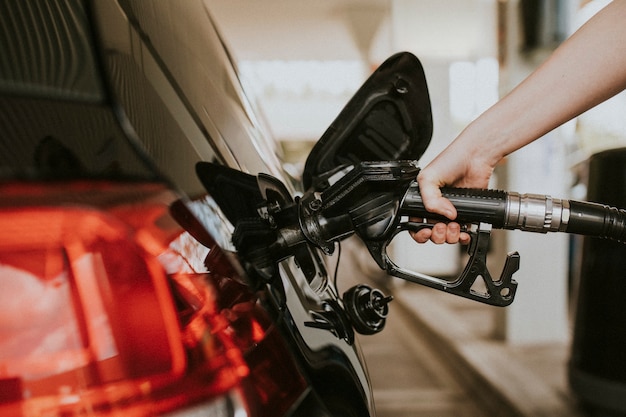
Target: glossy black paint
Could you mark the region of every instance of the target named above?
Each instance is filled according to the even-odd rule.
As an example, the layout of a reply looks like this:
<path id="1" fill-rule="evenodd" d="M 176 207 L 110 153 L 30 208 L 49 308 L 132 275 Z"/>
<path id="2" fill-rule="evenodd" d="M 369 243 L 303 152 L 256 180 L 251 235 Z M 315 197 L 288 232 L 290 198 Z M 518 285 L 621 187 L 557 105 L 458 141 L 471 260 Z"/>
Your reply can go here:
<path id="1" fill-rule="evenodd" d="M 308 190 L 318 182 L 322 181 L 331 173 L 344 166 L 364 161 L 418 160 L 429 145 L 432 136 L 433 126 L 430 98 L 423 68 L 418 58 L 406 51 L 394 55 L 381 64 L 355 94 L 315 145 L 307 159 L 303 175 L 304 190 Z"/>
<path id="2" fill-rule="evenodd" d="M 241 212 L 236 204 L 218 211 L 214 200 L 203 187 L 194 167 L 200 162 L 209 161 L 254 174 L 269 172 L 288 182 L 259 121 L 239 82 L 236 70 L 203 2 L 174 2 L 57 0 L 48 2 L 4 2 L 0 7 L 0 20 L 11 36 L 1 38 L 0 96 L 0 178 L 12 181 L 79 178 L 96 178 L 120 181 L 158 181 L 169 185 L 180 197 L 171 210 L 175 216 L 182 203 L 190 212 L 176 217 L 202 244 L 220 244 L 238 268 L 232 252 L 230 221 L 248 214 L 255 203 Z M 324 261 L 314 253 L 309 264 L 309 277 L 296 265 L 287 263 L 270 284 L 253 288 L 273 319 L 309 387 L 301 403 L 293 405 L 289 416 L 371 416 L 375 414 L 366 368 L 357 346 L 326 330 L 307 327 L 313 312 L 324 309 L 324 305 L 337 302 L 337 295 L 330 290 Z M 289 281 L 288 292 L 280 290 L 281 284 Z M 216 197 L 231 190 L 212 190 Z M 246 190 L 233 190 L 248 195 Z M 198 231 L 198 224 L 207 232 Z"/>

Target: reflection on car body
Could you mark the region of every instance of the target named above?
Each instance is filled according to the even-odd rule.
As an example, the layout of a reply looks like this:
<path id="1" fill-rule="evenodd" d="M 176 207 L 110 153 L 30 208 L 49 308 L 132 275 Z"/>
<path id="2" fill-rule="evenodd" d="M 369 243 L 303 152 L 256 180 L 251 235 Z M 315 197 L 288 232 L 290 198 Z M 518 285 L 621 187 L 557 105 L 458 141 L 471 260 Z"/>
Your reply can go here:
<path id="1" fill-rule="evenodd" d="M 269 285 L 252 287 L 231 250 L 232 227 L 196 177 L 195 163 L 208 160 L 250 173 L 266 172 L 285 180 L 273 146 L 240 86 L 235 71 L 204 2 L 105 0 L 91 2 L 78 0 L 40 2 L 28 0 L 0 4 L 0 20 L 7 36 L 0 38 L 0 273 L 3 284 L 0 334 L 0 414 L 20 416 L 63 415 L 193 415 L 201 413 L 229 416 L 333 415 L 350 416 L 375 415 L 367 373 L 357 346 L 323 329 L 307 327 L 312 312 L 336 297 L 326 284 L 311 286 L 292 259 L 280 265 L 281 292 Z M 320 257 L 319 271 L 326 271 Z"/>

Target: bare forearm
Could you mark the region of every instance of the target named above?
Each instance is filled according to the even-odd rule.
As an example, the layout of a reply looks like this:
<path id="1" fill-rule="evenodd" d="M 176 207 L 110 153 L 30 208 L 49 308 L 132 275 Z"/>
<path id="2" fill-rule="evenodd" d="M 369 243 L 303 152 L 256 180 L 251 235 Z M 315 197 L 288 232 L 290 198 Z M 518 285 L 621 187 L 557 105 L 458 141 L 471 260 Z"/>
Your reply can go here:
<path id="1" fill-rule="evenodd" d="M 468 128 L 465 134 L 473 140 L 485 141 L 485 144 L 473 144 L 472 147 L 484 151 L 491 149 L 493 159 L 498 159 L 525 145 L 626 88 L 626 0 L 615 0 L 560 46 L 550 58 L 522 83 L 472 124 Z"/>
<path id="2" fill-rule="evenodd" d="M 557 49 L 550 58 L 510 93 L 473 122 L 440 154 L 419 173 L 418 180 L 425 206 L 428 210 L 452 219 L 456 218 L 456 210 L 450 201 L 442 197 L 439 187 L 446 185 L 465 187 L 486 187 L 494 167 L 504 157 L 626 88 L 626 0 L 614 0 Z M 432 230 L 422 230 L 414 235 L 414 239 L 419 242 L 430 240 L 436 243 L 466 241 L 470 238 L 459 233 L 459 229 L 440 225 Z"/>

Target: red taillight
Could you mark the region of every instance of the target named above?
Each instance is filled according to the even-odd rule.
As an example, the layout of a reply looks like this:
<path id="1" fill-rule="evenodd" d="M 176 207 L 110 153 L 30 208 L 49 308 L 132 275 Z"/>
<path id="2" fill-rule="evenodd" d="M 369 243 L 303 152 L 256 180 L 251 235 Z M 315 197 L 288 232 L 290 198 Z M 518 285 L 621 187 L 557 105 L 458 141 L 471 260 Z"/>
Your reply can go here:
<path id="1" fill-rule="evenodd" d="M 271 417 L 283 415 L 300 400 L 307 389 L 307 384 L 299 370 L 289 349 L 274 322 L 257 298 L 236 274 L 224 253 L 213 243 L 203 239 L 212 248 L 205 260 L 210 273 L 203 276 L 192 276 L 185 274 L 174 276 L 175 292 L 182 301 L 179 302 L 184 323 L 189 323 L 200 314 L 200 307 L 209 302 L 209 307 L 201 307 L 205 310 L 214 310 L 218 314 L 213 317 L 212 325 L 213 331 L 225 336 L 244 356 L 249 372 L 240 386 L 253 417 Z M 191 222 L 186 222 L 188 228 L 199 227 Z M 177 218 L 185 217 L 178 213 Z M 200 233 L 191 233 L 198 237 Z"/>
<path id="2" fill-rule="evenodd" d="M 282 336 L 266 312 L 254 298 L 246 298 L 244 294 L 249 294 L 238 281 L 212 274 L 208 278 L 211 285 L 219 289 L 218 305 L 221 309 L 221 317 L 226 319 L 228 325 L 225 330 L 243 353 L 250 371 L 243 388 L 247 394 L 246 397 L 256 411 L 255 416 L 268 417 L 284 415 L 298 401 L 306 390 L 307 386 Z"/>
<path id="3" fill-rule="evenodd" d="M 222 251 L 185 209 L 163 185 L 151 184 L 82 183 L 0 186 L 0 416 L 149 416 L 172 412 L 230 410 L 239 393 L 247 410 L 245 414 L 257 417 L 282 415 L 300 399 L 307 386 L 277 328 Z M 187 233 L 171 218 L 171 213 L 187 229 Z"/>
<path id="4" fill-rule="evenodd" d="M 249 383 L 245 388 L 249 398 L 257 399 L 255 406 L 260 417 L 269 417 L 286 414 L 290 407 L 296 404 L 306 390 L 307 385 L 299 370 L 295 365 L 292 355 L 285 344 L 282 337 L 274 326 L 267 328 L 264 324 L 264 313 L 257 305 L 255 308 L 241 309 L 235 313 L 237 317 L 235 323 L 240 327 L 244 323 L 245 330 L 241 331 L 247 338 L 241 336 L 237 339 L 241 345 L 247 344 L 245 358 L 250 368 Z"/>
<path id="5" fill-rule="evenodd" d="M 181 373 L 184 368 L 184 354 L 177 339 L 175 314 L 161 307 L 167 303 L 167 289 L 162 268 L 134 243 L 127 227 L 114 219 L 94 210 L 71 208 L 23 208 L 15 210 L 4 210 L 0 215 L 0 229 L 3 235 L 0 258 L 3 280 L 13 291 L 3 291 L 1 297 L 10 298 L 13 307 L 2 314 L 12 316 L 14 325 L 9 328 L 10 336 L 2 340 L 26 339 L 13 349 L 1 349 L 14 360 L 3 360 L 5 367 L 17 367 L 14 372 L 35 384 L 42 385 L 36 392 L 46 393 L 46 385 L 42 380 L 95 364 L 97 369 L 83 370 L 81 378 L 98 382 L 163 373 Z"/>
<path id="6" fill-rule="evenodd" d="M 0 379 L 0 415 L 151 415 L 215 397 L 236 386 L 247 371 L 239 350 L 225 335 L 212 330 L 210 320 L 216 321 L 217 311 L 212 311 L 199 340 L 202 358 L 191 358 L 197 366 L 190 369 L 191 350 L 179 323 L 179 313 L 174 304 L 167 274 L 190 265 L 167 249 L 172 240 L 181 233 L 167 213 L 171 195 L 159 185 L 80 183 L 42 186 L 6 187 L 0 190 L 4 200 L 0 209 Z"/>

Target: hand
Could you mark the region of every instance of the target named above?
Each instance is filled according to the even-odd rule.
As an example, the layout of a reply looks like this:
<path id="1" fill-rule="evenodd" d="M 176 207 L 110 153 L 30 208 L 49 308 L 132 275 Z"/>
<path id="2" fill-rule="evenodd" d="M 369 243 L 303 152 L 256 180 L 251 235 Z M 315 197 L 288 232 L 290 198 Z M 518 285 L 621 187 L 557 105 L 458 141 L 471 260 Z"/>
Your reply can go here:
<path id="1" fill-rule="evenodd" d="M 442 215 L 451 220 L 455 219 L 457 215 L 456 209 L 450 201 L 442 196 L 440 188 L 446 186 L 478 188 L 486 188 L 495 164 L 486 161 L 480 156 L 471 157 L 472 152 L 467 151 L 460 145 L 461 141 L 457 140 L 420 172 L 417 178 L 423 202 L 428 211 Z M 439 244 L 447 243 L 452 244 L 456 243 L 467 244 L 471 241 L 469 234 L 461 231 L 461 227 L 459 223 L 451 221 L 447 223 L 437 223 L 430 229 L 426 228 L 410 234 L 417 243 L 424 243 L 430 240 L 434 243 Z"/>
<path id="2" fill-rule="evenodd" d="M 465 232 L 461 232 L 461 227 L 457 222 L 444 223 L 440 222 L 433 225 L 432 229 L 425 228 L 417 232 L 410 232 L 413 239 L 419 243 L 425 243 L 429 240 L 436 244 L 451 243 L 456 243 L 467 244 L 470 242 L 470 238 L 469 234 Z"/>
<path id="3" fill-rule="evenodd" d="M 443 215 L 452 220 L 456 219 L 456 211 L 450 202 L 441 196 L 440 188 L 445 185 L 459 187 L 486 188 L 493 169 L 500 159 L 551 131 L 555 128 L 626 89 L 626 1 L 614 1 L 602 9 L 565 42 L 536 70 L 514 89 L 476 119 L 432 162 L 419 173 L 418 180 L 423 201 L 427 210 Z M 431 230 L 423 230 L 412 235 L 417 242 L 432 241 L 436 243 L 467 241 L 454 223 L 438 224 Z M 585 62 L 595 62 L 603 65 L 581 65 Z"/>

